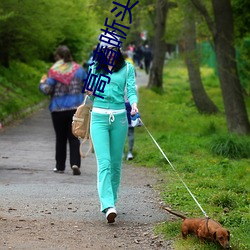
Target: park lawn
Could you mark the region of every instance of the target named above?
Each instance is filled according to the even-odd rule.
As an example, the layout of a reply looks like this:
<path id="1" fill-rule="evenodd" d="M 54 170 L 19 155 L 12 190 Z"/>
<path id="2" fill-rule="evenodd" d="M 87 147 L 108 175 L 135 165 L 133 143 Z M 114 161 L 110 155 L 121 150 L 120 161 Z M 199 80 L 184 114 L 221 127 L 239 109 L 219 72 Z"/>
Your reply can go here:
<path id="1" fill-rule="evenodd" d="M 215 76 L 212 69 L 205 67 L 201 68 L 203 83 L 208 94 L 214 103 L 218 106 L 220 113 L 215 115 L 207 115 L 198 113 L 193 101 L 188 81 L 187 71 L 182 59 L 168 62 L 164 69 L 164 93 L 144 88 L 140 88 L 139 93 L 140 98 L 139 107 L 143 123 L 153 136 L 173 166 L 164 158 L 144 127 L 135 128 L 134 165 L 152 167 L 159 169 L 163 182 L 155 187 L 160 191 L 162 200 L 174 210 L 183 212 L 189 217 L 201 217 L 205 216 L 180 180 L 184 181 L 208 216 L 218 221 L 231 232 L 231 241 L 232 249 L 250 249 L 250 242 L 249 235 L 250 229 L 249 198 L 250 146 L 250 137 L 244 136 L 230 135 L 227 131 L 226 121 L 223 108 L 222 97 L 217 76 Z M 175 249 L 201 249 L 199 241 L 195 238 L 190 241 L 186 242 L 179 238 L 181 219 L 157 225 L 155 231 L 162 234 L 168 239 L 175 239 Z M 218 249 L 214 244 L 205 244 L 202 249 Z M 247 99 L 248 114 L 250 112 L 250 103 Z"/>

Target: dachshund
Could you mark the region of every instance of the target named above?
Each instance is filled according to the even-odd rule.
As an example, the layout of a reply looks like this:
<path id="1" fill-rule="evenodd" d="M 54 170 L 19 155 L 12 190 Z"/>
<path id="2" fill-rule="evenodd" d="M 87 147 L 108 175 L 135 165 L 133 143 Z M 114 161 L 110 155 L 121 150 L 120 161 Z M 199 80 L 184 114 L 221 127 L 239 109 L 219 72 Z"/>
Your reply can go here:
<path id="1" fill-rule="evenodd" d="M 182 235 L 183 239 L 187 239 L 187 235 L 190 234 L 196 235 L 200 240 L 200 241 L 204 241 L 205 240 L 218 242 L 223 248 L 224 249 L 231 249 L 229 242 L 230 240 L 230 233 L 227 229 L 222 227 L 220 223 L 209 218 L 188 218 L 185 216 L 176 212 L 174 212 L 168 208 L 164 207 L 163 208 L 163 209 L 174 215 L 183 219 L 183 222 L 181 228 Z"/>

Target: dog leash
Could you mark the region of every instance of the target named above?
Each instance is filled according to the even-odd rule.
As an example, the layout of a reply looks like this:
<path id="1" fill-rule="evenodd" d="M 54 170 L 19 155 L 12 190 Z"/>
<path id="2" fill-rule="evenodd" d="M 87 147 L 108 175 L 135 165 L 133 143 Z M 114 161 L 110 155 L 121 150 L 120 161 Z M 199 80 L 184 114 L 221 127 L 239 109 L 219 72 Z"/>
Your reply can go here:
<path id="1" fill-rule="evenodd" d="M 209 217 L 203 209 L 197 200 L 188 187 L 180 176 L 175 168 L 163 151 L 150 132 L 142 121 L 141 118 L 139 118 L 141 122 L 152 139 L 154 143 L 155 143 L 158 148 L 169 164 L 176 173 L 179 178 L 191 196 L 198 206 L 205 216 L 206 218 L 210 218 Z"/>

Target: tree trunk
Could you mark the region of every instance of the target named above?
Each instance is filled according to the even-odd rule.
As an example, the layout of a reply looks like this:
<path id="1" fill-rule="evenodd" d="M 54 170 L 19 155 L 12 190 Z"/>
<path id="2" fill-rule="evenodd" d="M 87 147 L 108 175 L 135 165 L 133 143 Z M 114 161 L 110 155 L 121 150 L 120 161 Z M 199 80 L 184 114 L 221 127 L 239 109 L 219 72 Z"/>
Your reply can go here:
<path id="1" fill-rule="evenodd" d="M 191 10 L 186 12 L 185 25 L 185 49 L 186 61 L 188 72 L 190 85 L 193 98 L 197 108 L 200 113 L 206 113 L 210 114 L 219 112 L 216 106 L 211 100 L 207 94 L 202 83 L 200 72 L 200 58 L 196 46 L 196 32 L 195 21 L 194 17 L 190 15 L 193 9 L 191 6 L 187 6 L 188 10 Z"/>
<path id="2" fill-rule="evenodd" d="M 148 87 L 150 88 L 152 87 L 156 87 L 162 89 L 163 87 L 163 83 L 162 79 L 163 73 L 164 60 L 165 60 L 166 47 L 165 42 L 163 36 L 164 38 L 166 24 L 166 20 L 168 8 L 168 1 L 166 0 L 157 0 L 156 3 L 156 7 L 155 28 L 155 33 L 153 49 L 153 59 L 152 66 L 150 72 Z"/>
<path id="3" fill-rule="evenodd" d="M 228 128 L 230 132 L 234 132 L 238 134 L 246 134 L 250 133 L 250 126 L 249 122 L 242 89 L 239 79 L 237 68 L 235 50 L 234 46 L 233 27 L 233 20 L 232 9 L 230 4 L 230 0 L 212 0 L 213 8 L 215 19 L 215 26 L 216 32 L 213 37 L 214 41 L 216 55 L 218 67 L 218 73 L 221 85 L 222 92 L 226 116 L 227 120 Z"/>

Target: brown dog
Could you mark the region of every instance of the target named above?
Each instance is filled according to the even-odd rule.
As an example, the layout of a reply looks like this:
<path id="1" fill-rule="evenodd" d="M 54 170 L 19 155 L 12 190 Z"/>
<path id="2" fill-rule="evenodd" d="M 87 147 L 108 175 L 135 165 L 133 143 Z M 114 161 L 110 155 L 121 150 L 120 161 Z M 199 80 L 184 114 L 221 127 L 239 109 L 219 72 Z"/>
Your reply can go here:
<path id="1" fill-rule="evenodd" d="M 222 226 L 219 222 L 212 220 L 209 218 L 188 218 L 185 216 L 181 214 L 174 212 L 171 210 L 165 207 L 162 208 L 164 209 L 170 213 L 175 215 L 183 219 L 184 220 L 181 227 L 182 235 L 184 239 L 187 239 L 187 235 L 189 234 L 193 234 L 197 236 L 201 241 L 206 240 L 215 241 L 219 243 L 224 249 L 231 249 L 230 245 L 229 244 L 230 237 L 230 233 L 227 229 L 222 227 Z"/>

